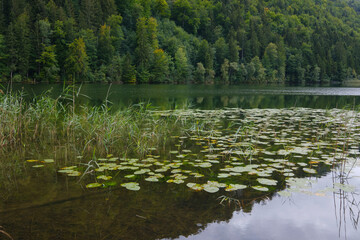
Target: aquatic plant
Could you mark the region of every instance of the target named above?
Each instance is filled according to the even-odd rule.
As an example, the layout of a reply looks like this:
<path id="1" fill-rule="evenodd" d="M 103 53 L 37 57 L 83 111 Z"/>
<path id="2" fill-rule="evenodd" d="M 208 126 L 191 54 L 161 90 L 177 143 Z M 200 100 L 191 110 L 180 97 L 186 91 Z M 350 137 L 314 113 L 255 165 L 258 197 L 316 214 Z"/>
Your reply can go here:
<path id="1" fill-rule="evenodd" d="M 53 99 L 46 95 L 42 95 L 29 102 L 25 100 L 23 94 L 9 95 L 11 94 L 0 96 L 0 121 L 1 125 L 0 136 L 1 155 L 6 155 L 5 152 L 11 152 L 20 148 L 35 148 L 40 151 L 49 147 L 53 148 L 57 146 L 66 146 L 78 155 L 91 154 L 95 149 L 98 154 L 105 154 L 109 152 L 125 155 L 129 153 L 135 153 L 143 155 L 152 147 L 163 145 L 163 141 L 170 135 L 183 127 L 183 122 L 177 122 L 175 118 L 171 116 L 167 118 L 157 116 L 148 111 L 149 106 L 144 104 L 134 105 L 123 111 L 114 111 L 106 104 L 99 107 L 79 106 L 74 110 L 73 102 L 61 97 Z"/>

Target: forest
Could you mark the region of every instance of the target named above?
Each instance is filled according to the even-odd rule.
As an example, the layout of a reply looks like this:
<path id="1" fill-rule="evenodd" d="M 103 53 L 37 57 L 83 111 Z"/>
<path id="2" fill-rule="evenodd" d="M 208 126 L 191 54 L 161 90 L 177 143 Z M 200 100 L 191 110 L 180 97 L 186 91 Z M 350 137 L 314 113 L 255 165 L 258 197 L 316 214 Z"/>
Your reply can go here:
<path id="1" fill-rule="evenodd" d="M 224 84 L 235 83 L 288 83 L 305 84 L 330 82 L 339 82 L 357 78 L 360 71 L 360 1 L 356 0 L 100 0 L 0 0 L 0 82 L 107 82 L 130 83 L 219 83 Z"/>

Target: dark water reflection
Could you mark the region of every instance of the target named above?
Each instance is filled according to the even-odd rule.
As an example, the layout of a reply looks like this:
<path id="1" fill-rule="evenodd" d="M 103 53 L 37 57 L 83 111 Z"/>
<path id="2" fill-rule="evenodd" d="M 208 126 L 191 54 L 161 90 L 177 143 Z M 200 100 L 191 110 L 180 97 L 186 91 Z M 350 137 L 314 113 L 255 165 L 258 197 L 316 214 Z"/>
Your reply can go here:
<path id="1" fill-rule="evenodd" d="M 291 239 L 341 239 L 358 240 L 359 234 L 355 228 L 359 226 L 350 217 L 350 211 L 359 212 L 360 196 L 348 193 L 341 196 L 328 194 L 318 196 L 301 193 L 295 193 L 289 198 L 272 194 L 254 201 L 248 201 L 245 208 L 240 211 L 236 211 L 234 206 L 223 206 L 218 204 L 217 198 L 220 194 L 209 194 L 205 192 L 191 192 L 186 186 L 170 185 L 163 183 L 154 184 L 150 183 L 137 193 L 120 188 L 107 189 L 102 191 L 91 191 L 83 189 L 72 180 L 65 177 L 56 177 L 47 171 L 42 172 L 30 170 L 28 178 L 19 179 L 17 195 L 0 204 L 1 213 L 0 224 L 10 231 L 14 239 L 149 239 L 199 239 L 203 240 L 234 239 L 247 239 L 251 240 L 268 239 L 286 240 Z M 320 178 L 310 187 L 314 191 L 328 187 L 332 184 L 332 172 Z M 355 168 L 349 179 L 349 184 L 360 187 L 360 168 Z M 31 187 L 32 191 L 25 190 Z"/>
<path id="2" fill-rule="evenodd" d="M 241 108 L 277 108 L 300 107 L 323 108 L 341 108 L 360 104 L 360 88 L 340 87 L 297 87 L 240 85 L 230 86 L 202 85 L 121 85 L 91 84 L 86 84 L 81 86 L 81 91 L 82 97 L 78 98 L 78 103 L 87 103 L 91 105 L 101 105 L 107 97 L 109 101 L 113 103 L 116 108 L 123 108 L 141 102 L 149 102 L 153 106 L 163 109 L 171 109 L 187 107 L 206 109 L 211 109 L 228 107 Z M 52 97 L 57 97 L 62 92 L 63 86 L 58 84 L 40 84 L 36 85 L 26 85 L 24 89 L 27 94 L 31 97 L 42 93 L 50 89 Z M 14 90 L 21 90 L 23 85 L 14 85 Z"/>

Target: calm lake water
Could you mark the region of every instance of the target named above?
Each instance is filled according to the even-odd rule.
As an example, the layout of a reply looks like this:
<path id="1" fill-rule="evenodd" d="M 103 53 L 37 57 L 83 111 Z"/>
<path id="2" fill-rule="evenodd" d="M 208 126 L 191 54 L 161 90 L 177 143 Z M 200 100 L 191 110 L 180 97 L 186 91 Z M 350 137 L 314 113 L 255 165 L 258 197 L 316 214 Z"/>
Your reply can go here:
<path id="1" fill-rule="evenodd" d="M 80 90 L 78 102 L 81 104 L 101 105 L 106 97 L 117 108 L 124 108 L 136 103 L 143 102 L 151 103 L 152 106 L 162 109 L 172 109 L 188 107 L 192 108 L 209 109 L 214 109 L 227 107 L 236 108 L 287 108 L 292 107 L 329 108 L 341 108 L 360 104 L 360 88 L 352 87 L 295 87 L 273 86 L 229 85 L 231 86 L 203 85 L 127 85 L 85 84 L 87 85 L 77 86 Z M 63 90 L 63 86 L 59 84 L 38 84 L 36 85 L 26 85 L 25 91 L 29 97 L 36 96 L 51 89 L 50 95 L 57 98 Z M 14 84 L 14 90 L 21 90 L 23 86 Z"/>
<path id="2" fill-rule="evenodd" d="M 189 108 L 190 110 L 175 112 L 183 117 L 193 117 L 215 123 L 213 131 L 189 130 L 187 135 L 174 137 L 165 149 L 154 149 L 144 160 L 133 156 L 123 160 L 121 156 L 98 156 L 101 170 L 92 169 L 92 173 L 81 177 L 69 176 L 74 172 L 59 173 L 60 168 L 73 165 L 76 155 L 69 159 L 59 150 L 45 154 L 25 149 L 25 157 L 9 156 L 19 166 L 11 171 L 0 169 L 0 224 L 15 239 L 196 239 L 204 240 L 215 239 L 283 240 L 292 239 L 341 239 L 358 240 L 360 235 L 359 227 L 360 213 L 360 161 L 359 157 L 360 127 L 360 114 L 351 110 L 360 103 L 360 88 L 306 87 L 271 87 L 172 85 L 111 85 L 90 84 L 82 86 L 81 93 L 87 96 L 78 99 L 78 104 L 101 105 L 109 92 L 109 99 L 117 109 L 144 101 L 161 110 Z M 51 87 L 54 98 L 60 94 L 62 85 L 29 85 L 25 91 L 29 94 L 38 94 Z M 87 188 L 86 184 L 103 181 L 95 179 L 104 174 L 112 177 L 112 184 L 105 188 Z M 56 160 L 40 168 L 32 167 L 39 163 L 25 161 L 31 159 L 43 160 L 48 158 Z M 129 181 L 138 183 L 141 188 L 137 191 L 129 190 L 120 185 Z M 83 173 L 88 166 L 78 165 L 74 169 Z M 242 133 L 239 126 L 249 127 Z M 165 116 L 169 112 L 163 111 L 159 113 Z M 0 239 L 7 238 L 0 234 Z"/>

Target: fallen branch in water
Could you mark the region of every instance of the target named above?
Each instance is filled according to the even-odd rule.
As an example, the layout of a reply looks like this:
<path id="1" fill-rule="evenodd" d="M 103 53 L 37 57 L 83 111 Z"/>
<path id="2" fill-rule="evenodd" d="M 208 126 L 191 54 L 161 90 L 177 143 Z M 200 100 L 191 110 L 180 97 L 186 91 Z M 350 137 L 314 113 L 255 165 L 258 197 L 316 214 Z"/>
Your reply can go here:
<path id="1" fill-rule="evenodd" d="M 0 233 L 8 237 L 9 239 L 14 240 L 4 229 L 1 225 L 0 228 Z"/>

